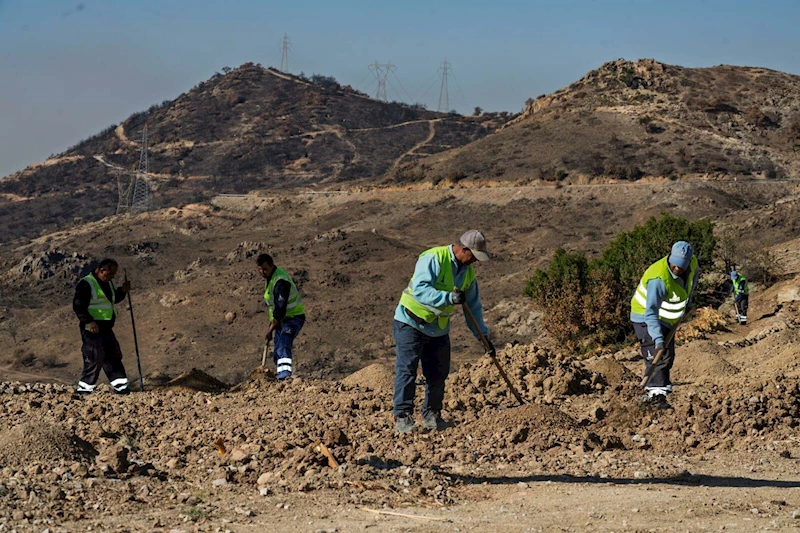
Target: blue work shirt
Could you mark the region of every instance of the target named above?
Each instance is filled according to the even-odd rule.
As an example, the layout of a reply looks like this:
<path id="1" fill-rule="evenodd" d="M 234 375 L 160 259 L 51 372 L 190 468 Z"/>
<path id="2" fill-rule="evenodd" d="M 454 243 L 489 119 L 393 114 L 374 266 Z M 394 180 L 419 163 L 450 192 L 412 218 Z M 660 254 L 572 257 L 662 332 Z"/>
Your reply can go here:
<path id="1" fill-rule="evenodd" d="M 441 271 L 439 263 L 435 254 L 425 254 L 418 259 L 416 264 L 411 287 L 414 299 L 424 305 L 438 307 L 452 304 L 451 292 L 437 290 L 433 286 Z M 399 303 L 393 319 L 411 326 L 430 337 L 439 337 L 449 334 L 450 320 L 444 329 L 439 328 L 437 319 L 430 323 L 420 324 L 409 315 L 405 307 Z M 482 333 L 488 337 L 488 330 L 483 320 L 481 304 L 477 280 L 465 291 L 465 301 L 479 325 Z M 454 278 L 454 285 L 460 288 L 464 281 L 468 269 L 466 265 L 459 265 L 454 255 L 452 245 L 448 247 Z M 474 335 L 479 338 L 478 333 L 469 319 L 466 319 L 467 325 Z"/>

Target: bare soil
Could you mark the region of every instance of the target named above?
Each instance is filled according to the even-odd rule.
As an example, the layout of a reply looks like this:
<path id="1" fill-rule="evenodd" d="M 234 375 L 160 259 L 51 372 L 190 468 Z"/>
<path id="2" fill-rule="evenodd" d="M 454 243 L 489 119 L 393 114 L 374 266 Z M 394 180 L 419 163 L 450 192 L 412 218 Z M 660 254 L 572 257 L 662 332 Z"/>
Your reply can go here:
<path id="1" fill-rule="evenodd" d="M 266 531 L 440 531 L 649 530 L 781 530 L 793 527 L 800 512 L 797 427 L 800 422 L 798 275 L 800 271 L 796 184 L 687 182 L 626 185 L 432 190 L 375 190 L 332 195 L 256 195 L 88 224 L 2 249 L 2 357 L 0 400 L 0 528 L 9 531 Z M 749 325 L 735 325 L 728 308 L 696 314 L 681 337 L 674 374 L 673 411 L 641 411 L 637 401 L 641 363 L 634 345 L 584 355 L 556 350 L 538 324 L 539 314 L 521 294 L 525 278 L 560 246 L 597 253 L 616 234 L 663 210 L 693 218 L 711 216 L 722 230 L 737 230 L 742 244 L 776 253 L 780 280 L 769 288 L 753 284 Z M 453 323 L 454 362 L 445 400 L 446 431 L 394 435 L 391 410 L 393 359 L 390 317 L 418 253 L 429 246 L 450 242 L 472 225 L 486 231 L 495 260 L 479 266 L 478 281 L 501 363 L 527 404 L 519 407 L 458 316 Z M 146 390 L 121 398 L 103 384 L 89 397 L 75 397 L 71 386 L 80 371 L 79 335 L 70 304 L 74 282 L 91 257 L 115 255 L 134 283 L 133 297 Z M 297 379 L 277 384 L 271 368 L 259 369 L 265 318 L 254 256 L 268 250 L 298 281 L 310 318 L 297 343 Z M 117 330 L 131 379 L 137 379 L 127 309 L 122 305 Z M 446 522 L 376 514 L 363 508 L 442 519 Z"/>

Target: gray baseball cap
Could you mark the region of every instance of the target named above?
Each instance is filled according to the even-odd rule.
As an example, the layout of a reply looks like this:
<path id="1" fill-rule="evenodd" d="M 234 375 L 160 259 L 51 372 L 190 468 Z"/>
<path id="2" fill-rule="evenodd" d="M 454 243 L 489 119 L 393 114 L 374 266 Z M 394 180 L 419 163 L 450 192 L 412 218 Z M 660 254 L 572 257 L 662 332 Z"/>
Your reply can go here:
<path id="1" fill-rule="evenodd" d="M 460 239 L 460 243 L 464 246 L 470 249 L 474 256 L 479 261 L 489 261 L 489 256 L 484 235 L 479 230 L 469 230 L 463 234 Z"/>

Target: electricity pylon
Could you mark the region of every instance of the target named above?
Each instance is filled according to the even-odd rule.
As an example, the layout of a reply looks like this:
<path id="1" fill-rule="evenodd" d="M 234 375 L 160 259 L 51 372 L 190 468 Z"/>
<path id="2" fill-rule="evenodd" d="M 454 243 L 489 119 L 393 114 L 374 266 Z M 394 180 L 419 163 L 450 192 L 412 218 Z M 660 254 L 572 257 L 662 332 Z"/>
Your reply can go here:
<path id="1" fill-rule="evenodd" d="M 282 55 L 281 56 L 281 65 L 280 70 L 283 72 L 289 72 L 289 58 L 290 40 L 286 34 L 284 34 L 281 44 Z"/>
<path id="2" fill-rule="evenodd" d="M 449 98 L 448 79 L 448 75 L 452 74 L 452 69 L 446 58 L 445 58 L 440 69 L 442 78 L 439 98 L 438 109 L 439 112 L 449 112 Z"/>
<path id="3" fill-rule="evenodd" d="M 388 101 L 386 86 L 388 75 L 396 70 L 396 66 L 390 63 L 380 64 L 376 61 L 375 63 L 368 66 L 369 70 L 374 74 L 378 82 L 375 99 L 379 100 Z"/>

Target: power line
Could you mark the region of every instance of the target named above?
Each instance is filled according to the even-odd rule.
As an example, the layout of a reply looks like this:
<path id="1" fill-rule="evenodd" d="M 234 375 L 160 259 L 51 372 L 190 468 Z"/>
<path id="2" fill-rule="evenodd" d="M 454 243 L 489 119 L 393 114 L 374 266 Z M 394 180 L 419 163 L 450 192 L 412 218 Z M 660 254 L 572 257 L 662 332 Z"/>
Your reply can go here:
<path id="1" fill-rule="evenodd" d="M 463 92 L 461 89 L 460 84 L 457 79 L 454 73 L 451 68 L 451 74 L 453 78 L 456 83 L 456 87 L 463 103 L 466 104 L 467 102 Z"/>
<path id="2" fill-rule="evenodd" d="M 390 73 L 396 70 L 396 66 L 392 65 L 390 62 L 385 64 L 380 64 L 376 61 L 374 64 L 368 65 L 369 70 L 374 74 L 377 81 L 378 81 L 378 85 L 375 98 L 384 101 L 388 101 L 386 90 L 386 81 Z"/>
<path id="3" fill-rule="evenodd" d="M 392 75 L 398 83 L 408 99 L 409 103 L 414 103 L 414 99 L 410 96 L 397 76 L 393 71 Z"/>

